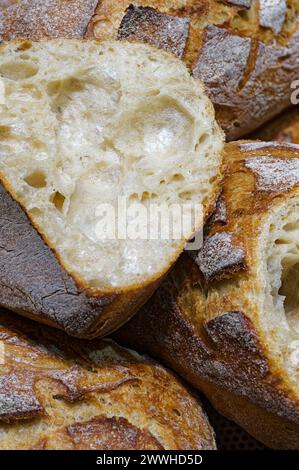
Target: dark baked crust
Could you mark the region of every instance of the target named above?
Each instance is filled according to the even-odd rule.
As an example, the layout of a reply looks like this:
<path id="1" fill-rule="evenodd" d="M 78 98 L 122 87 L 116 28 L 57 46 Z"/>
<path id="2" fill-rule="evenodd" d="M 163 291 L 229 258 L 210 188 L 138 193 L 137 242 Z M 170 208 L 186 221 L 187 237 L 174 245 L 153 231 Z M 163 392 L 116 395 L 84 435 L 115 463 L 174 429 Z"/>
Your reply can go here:
<path id="1" fill-rule="evenodd" d="M 110 340 L 94 341 L 70 340 L 64 333 L 20 318 L 7 311 L 0 310 L 0 339 L 4 345 L 4 355 L 0 371 L 0 449 L 141 449 L 201 449 L 215 448 L 214 435 L 198 400 L 170 373 L 152 361 L 120 347 Z"/>
<path id="2" fill-rule="evenodd" d="M 148 7 L 144 8 L 130 5 L 120 25 L 118 32 L 118 39 L 137 39 L 143 42 L 151 44 L 174 54 L 181 58 L 184 54 L 189 32 L 190 22 L 189 18 L 181 18 L 162 14 L 153 9 Z"/>
<path id="3" fill-rule="evenodd" d="M 68 275 L 54 254 L 42 239 L 35 228 L 31 224 L 27 216 L 6 190 L 0 184 L 0 305 L 36 320 L 65 330 L 69 335 L 88 338 L 106 334 L 125 322 L 145 301 L 157 285 L 157 281 L 144 288 L 134 290 L 120 294 L 106 294 L 92 295 L 76 284 L 72 277 Z"/>
<path id="4" fill-rule="evenodd" d="M 299 146 L 277 143 L 241 142 L 227 145 L 226 154 L 226 170 L 223 182 L 223 191 L 220 197 L 222 206 L 221 217 L 215 215 L 206 226 L 205 242 L 200 252 L 192 258 L 184 254 L 169 276 L 141 312 L 115 335 L 119 341 L 149 353 L 174 369 L 196 387 L 205 393 L 217 410 L 240 425 L 256 438 L 270 447 L 284 449 L 299 449 L 299 392 L 290 382 L 284 369 L 269 348 L 268 340 L 263 331 L 258 320 L 259 313 L 251 302 L 246 300 L 246 289 L 259 289 L 254 283 L 255 249 L 262 220 L 277 206 L 299 194 Z M 231 256 L 229 264 L 221 243 L 206 243 L 209 239 L 222 234 L 234 234 L 229 238 L 230 246 L 225 252 Z M 239 256 L 233 256 L 234 250 L 238 250 Z M 226 209 L 223 218 L 223 205 Z"/>
<path id="5" fill-rule="evenodd" d="M 297 1 L 290 1 L 287 9 L 283 0 L 270 6 L 263 0 L 256 2 L 241 0 L 228 1 L 224 3 L 213 0 L 203 2 L 189 1 L 168 3 L 160 0 L 135 1 L 133 6 L 130 1 L 114 2 L 110 0 L 105 0 L 99 3 L 96 14 L 89 25 L 87 36 L 104 39 L 117 37 L 149 42 L 181 56 L 183 50 L 183 57 L 192 70 L 195 76 L 203 80 L 215 106 L 218 119 L 230 140 L 244 136 L 291 105 L 291 83 L 299 77 L 299 6 Z M 190 25 L 187 37 L 187 21 Z"/>

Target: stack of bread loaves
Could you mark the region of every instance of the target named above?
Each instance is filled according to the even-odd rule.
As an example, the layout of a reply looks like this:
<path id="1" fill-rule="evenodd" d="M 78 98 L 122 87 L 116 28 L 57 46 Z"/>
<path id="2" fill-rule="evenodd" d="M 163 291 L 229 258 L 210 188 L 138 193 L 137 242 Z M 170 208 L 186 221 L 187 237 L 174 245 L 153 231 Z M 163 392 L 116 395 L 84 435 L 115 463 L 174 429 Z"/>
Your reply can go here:
<path id="1" fill-rule="evenodd" d="M 216 438 L 196 391 L 204 394 L 219 413 L 243 428 L 249 447 L 299 449 L 299 145 L 298 108 L 288 109 L 299 72 L 299 0 L 173 0 L 116 1 L 108 0 L 0 0 L 0 354 L 0 449 L 84 449 L 111 450 L 216 449 Z M 187 209 L 192 222 L 177 235 L 165 235 L 170 221 L 152 207 Z M 222 435 L 223 424 L 238 433 L 244 432 L 206 407 L 217 432 Z M 191 238 L 204 231 L 202 246 L 182 254 Z M 132 237 L 137 210 L 143 212 L 142 222 Z M 192 390 L 164 366 L 169 367 L 193 386 Z M 224 143 L 247 135 L 251 139 Z M 165 365 L 159 365 L 143 353 L 149 354 Z M 97 338 L 114 333 L 114 340 Z M 218 436 L 219 447 L 223 449 L 223 435 Z"/>

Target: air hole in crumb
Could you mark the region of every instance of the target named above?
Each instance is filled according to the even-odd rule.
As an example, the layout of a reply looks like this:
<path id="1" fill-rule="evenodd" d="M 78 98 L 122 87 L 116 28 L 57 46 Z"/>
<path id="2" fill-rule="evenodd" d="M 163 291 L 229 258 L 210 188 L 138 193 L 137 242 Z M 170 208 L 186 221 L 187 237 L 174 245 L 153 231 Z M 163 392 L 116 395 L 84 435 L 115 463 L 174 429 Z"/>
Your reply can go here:
<path id="1" fill-rule="evenodd" d="M 0 138 L 4 138 L 3 139 L 10 137 L 11 133 L 10 127 L 8 126 L 0 126 Z"/>
<path id="2" fill-rule="evenodd" d="M 57 209 L 57 210 L 61 211 L 63 207 L 65 201 L 65 197 L 59 192 L 57 190 L 51 197 L 51 201 L 55 206 Z"/>
<path id="3" fill-rule="evenodd" d="M 184 177 L 182 174 L 176 173 L 178 174 L 175 174 L 172 176 L 172 180 L 175 181 L 184 181 L 185 178 Z"/>
<path id="4" fill-rule="evenodd" d="M 46 181 L 46 177 L 44 173 L 40 171 L 35 171 L 24 178 L 24 180 L 28 185 L 37 189 L 46 187 L 47 183 Z"/>
<path id="5" fill-rule="evenodd" d="M 187 191 L 180 193 L 179 196 L 181 199 L 187 200 L 191 199 L 192 193 L 188 191 Z"/>
<path id="6" fill-rule="evenodd" d="M 18 51 L 24 51 L 30 49 L 32 46 L 32 42 L 28 40 L 24 41 L 18 46 Z"/>
<path id="7" fill-rule="evenodd" d="M 289 241 L 281 239 L 277 239 L 276 241 L 275 239 L 275 245 L 284 245 L 284 244 L 288 245 L 289 243 Z"/>
<path id="8" fill-rule="evenodd" d="M 21 62 L 14 62 L 3 64 L 0 68 L 0 73 L 3 77 L 8 79 L 18 81 L 16 80 L 21 80 L 29 78 L 37 74 L 39 68 L 35 64 L 19 61 Z"/>
<path id="9" fill-rule="evenodd" d="M 209 134 L 205 133 L 203 134 L 202 134 L 198 142 L 199 145 L 201 145 L 205 143 L 209 138 Z"/>
<path id="10" fill-rule="evenodd" d="M 28 60 L 30 59 L 30 55 L 23 53 L 24 54 L 20 54 L 19 57 L 20 59 L 24 60 Z"/>
<path id="11" fill-rule="evenodd" d="M 37 150 L 45 150 L 46 148 L 46 147 L 45 143 L 37 139 L 33 139 L 31 143 L 33 148 Z"/>
<path id="12" fill-rule="evenodd" d="M 147 192 L 143 192 L 141 199 L 141 202 L 145 202 L 149 200 L 150 198 L 150 196 L 148 192 L 146 191 Z"/>
<path id="13" fill-rule="evenodd" d="M 132 201 L 138 201 L 139 199 L 139 197 L 137 193 L 134 193 L 130 195 L 129 200 Z"/>
<path id="14" fill-rule="evenodd" d="M 48 84 L 47 88 L 47 92 L 49 96 L 57 95 L 61 87 L 61 82 L 59 79 Z"/>

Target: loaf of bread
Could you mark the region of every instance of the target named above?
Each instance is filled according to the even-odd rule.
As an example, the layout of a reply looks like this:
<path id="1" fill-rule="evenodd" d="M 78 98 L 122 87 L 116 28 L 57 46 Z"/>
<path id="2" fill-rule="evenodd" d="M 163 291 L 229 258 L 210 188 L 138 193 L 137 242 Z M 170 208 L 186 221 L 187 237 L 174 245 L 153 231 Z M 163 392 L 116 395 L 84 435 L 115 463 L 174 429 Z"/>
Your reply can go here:
<path id="1" fill-rule="evenodd" d="M 185 254 L 152 299 L 131 322 L 115 334 L 123 344 L 132 345 L 138 350 L 149 352 L 169 365 L 197 388 L 204 392 L 218 411 L 244 428 L 252 435 L 267 446 L 283 449 L 299 449 L 299 391 L 298 382 L 299 360 L 299 290 L 299 146 L 288 144 L 244 141 L 227 145 L 225 160 L 226 168 L 222 188 L 215 211 L 206 226 L 203 247 L 190 258 Z"/>
<path id="2" fill-rule="evenodd" d="M 276 141 L 292 143 L 299 144 L 299 107 L 295 107 L 286 111 L 263 126 L 251 135 L 251 139 L 258 139 L 264 141 Z"/>
<path id="3" fill-rule="evenodd" d="M 188 391 L 176 377 L 162 367 L 130 350 L 123 349 L 111 340 L 71 340 L 64 333 L 32 322 L 2 310 L 0 316 L 1 363 L 0 374 L 0 449 L 41 449 L 140 450 L 215 449 L 214 434 L 198 399 Z"/>
<path id="4" fill-rule="evenodd" d="M 0 67 L 4 96 L 1 113 L 0 209 L 0 305 L 32 318 L 63 329 L 73 336 L 92 337 L 106 334 L 124 323 L 149 297 L 194 232 L 202 226 L 202 210 L 198 212 L 198 205 L 203 204 L 204 213 L 211 206 L 218 190 L 223 135 L 214 118 L 214 110 L 199 81 L 193 79 L 182 62 L 171 55 L 146 45 L 114 42 L 101 44 L 95 41 L 65 40 L 58 39 L 33 43 L 26 41 L 1 44 Z M 165 236 L 169 221 L 166 217 L 159 224 L 159 212 L 150 210 L 154 207 L 189 207 L 191 224 L 180 234 Z M 146 230 L 134 232 L 135 213 L 142 210 Z M 157 225 L 157 234 L 149 232 Z"/>
<path id="5" fill-rule="evenodd" d="M 290 105 L 292 92 L 291 85 L 299 76 L 299 0 L 277 0 L 273 1 L 233 0 L 222 1 L 212 0 L 175 0 L 171 1 L 155 0 L 124 0 L 116 2 L 112 0 L 102 0 L 88 28 L 89 36 L 104 39 L 116 38 L 142 41 L 154 44 L 183 58 L 190 67 L 195 77 L 202 79 L 216 108 L 216 115 L 229 140 L 235 139 L 249 133 Z"/>
<path id="6" fill-rule="evenodd" d="M 293 81 L 299 78 L 299 5 L 297 0 L 256 0 L 229 0 L 225 2 L 216 0 L 173 0 L 169 1 L 157 0 L 100 0 L 6 0 L 0 3 L 0 38 L 6 40 L 18 38 L 39 39 L 43 37 L 84 37 L 103 39 L 123 39 L 136 40 L 149 43 L 171 52 L 184 59 L 192 71 L 195 77 L 203 80 L 216 109 L 216 115 L 229 140 L 235 139 L 245 135 L 257 128 L 290 105 Z"/>

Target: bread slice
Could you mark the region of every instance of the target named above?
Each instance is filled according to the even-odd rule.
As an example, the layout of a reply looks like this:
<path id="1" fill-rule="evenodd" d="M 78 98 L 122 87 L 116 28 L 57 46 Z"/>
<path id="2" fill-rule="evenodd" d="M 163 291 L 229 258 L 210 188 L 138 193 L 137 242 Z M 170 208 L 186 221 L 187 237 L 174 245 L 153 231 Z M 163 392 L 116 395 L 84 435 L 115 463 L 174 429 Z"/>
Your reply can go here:
<path id="1" fill-rule="evenodd" d="M 217 410 L 246 429 L 249 433 L 269 447 L 284 449 L 299 449 L 299 389 L 298 385 L 299 311 L 298 283 L 299 277 L 299 146 L 284 143 L 238 142 L 227 146 L 225 154 L 226 169 L 222 192 L 213 215 L 206 227 L 203 246 L 193 259 L 184 256 L 147 306 L 116 336 L 120 339 L 159 358 L 179 372 L 196 387 L 204 392 Z"/>
<path id="2" fill-rule="evenodd" d="M 23 450 L 31 449 L 94 450 L 141 450 L 216 449 L 214 434 L 198 399 L 188 391 L 176 377 L 156 363 L 130 350 L 122 348 L 110 340 L 95 340 L 91 342 L 80 340 L 70 340 L 65 333 L 20 318 L 2 310 L 0 314 L 0 337 L 2 341 L 0 379 L 0 449 Z"/>
<path id="3" fill-rule="evenodd" d="M 170 55 L 147 46 L 122 43 L 70 40 L 53 40 L 34 43 L 11 42 L 1 46 L 0 71 L 5 98 L 1 111 L 1 146 L 0 179 L 7 191 L 1 190 L 0 243 L 3 254 L 0 263 L 1 305 L 36 319 L 67 330 L 72 335 L 89 337 L 105 334 L 121 325 L 145 302 L 193 234 L 202 225 L 202 212 L 206 213 L 215 198 L 220 171 L 223 136 L 214 118 L 213 108 L 200 83 L 192 78 L 183 63 Z M 177 206 L 183 215 L 184 207 L 190 207 L 190 223 L 180 234 L 173 232 L 171 212 Z M 164 205 L 169 211 L 170 217 L 161 217 L 158 209 Z M 27 216 L 17 206 L 17 201 Z M 203 211 L 196 210 L 203 204 Z"/>
<path id="4" fill-rule="evenodd" d="M 253 0 L 228 0 L 224 1 L 212 0 L 174 0 L 170 1 L 158 0 L 121 0 L 101 0 L 87 30 L 88 37 L 95 37 L 99 39 L 122 39 L 150 43 L 169 51 L 184 59 L 196 78 L 203 80 L 216 109 L 216 116 L 228 139 L 232 140 L 248 134 L 291 105 L 292 83 L 299 78 L 299 5 L 297 0 L 283 1 Z"/>

